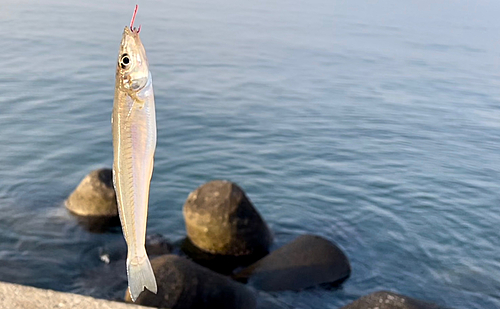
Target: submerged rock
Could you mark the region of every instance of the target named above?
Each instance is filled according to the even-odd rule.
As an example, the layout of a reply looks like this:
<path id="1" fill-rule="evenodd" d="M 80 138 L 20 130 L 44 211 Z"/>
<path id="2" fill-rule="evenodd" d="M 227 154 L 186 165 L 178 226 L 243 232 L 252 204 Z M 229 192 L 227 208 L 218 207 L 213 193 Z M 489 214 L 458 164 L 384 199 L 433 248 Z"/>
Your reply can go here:
<path id="1" fill-rule="evenodd" d="M 80 222 L 84 224 L 91 229 L 98 229 L 110 225 L 119 225 L 117 202 L 112 180 L 112 169 L 103 168 L 90 172 L 80 183 L 77 187 L 65 201 L 65 205 L 68 210 L 79 217 Z"/>
<path id="2" fill-rule="evenodd" d="M 77 292 L 82 293 L 88 293 L 90 290 L 93 297 L 111 299 L 119 301 L 123 301 L 123 292 L 127 286 L 127 274 L 126 269 L 127 247 L 126 242 L 122 236 L 116 235 L 119 237 L 106 237 L 103 242 L 91 246 L 86 250 L 82 252 L 79 260 L 83 261 L 85 267 L 82 268 L 81 272 L 74 281 L 74 286 Z M 146 235 L 146 250 L 150 259 L 162 255 L 170 253 L 173 247 L 169 240 L 160 234 Z"/>
<path id="3" fill-rule="evenodd" d="M 402 295 L 386 291 L 380 291 L 364 296 L 345 306 L 340 309 L 365 309 L 369 308 L 388 309 L 445 309 L 445 307 L 415 299 Z"/>
<path id="4" fill-rule="evenodd" d="M 136 304 L 156 307 L 177 309 L 192 308 L 210 308 L 231 309 L 235 308 L 248 309 L 254 309 L 256 306 L 255 294 L 245 286 L 226 277 L 211 271 L 184 258 L 173 255 L 164 255 L 151 260 L 151 262 L 157 282 L 158 290 L 156 295 L 146 290 L 140 294 L 136 301 Z M 132 302 L 127 288 L 125 299 L 128 302 Z"/>
<path id="5" fill-rule="evenodd" d="M 239 186 L 229 181 L 217 180 L 204 184 L 189 194 L 183 208 L 183 212 L 186 225 L 187 234 L 192 243 L 202 250 L 213 254 L 238 256 L 249 255 L 262 255 L 267 253 L 272 242 L 272 235 L 267 225 Z"/>
<path id="6" fill-rule="evenodd" d="M 107 264 L 110 262 L 122 262 L 126 260 L 127 256 L 127 245 L 123 237 L 119 237 L 112 242 L 108 240 L 101 246 L 91 249 L 97 252 L 101 261 Z M 147 254 L 150 259 L 153 257 L 172 253 L 174 246 L 167 238 L 160 234 L 153 234 L 151 235 L 146 235 L 145 242 L 145 246 Z"/>
<path id="7" fill-rule="evenodd" d="M 166 238 L 163 235 L 159 234 L 153 234 L 151 235 L 147 235 L 145 241 L 145 245 L 147 253 L 149 257 L 162 255 L 169 254 L 173 251 L 173 244 Z"/>
<path id="8" fill-rule="evenodd" d="M 345 254 L 335 245 L 326 239 L 313 235 L 303 235 L 266 256 L 255 263 L 237 273 L 233 276 L 236 280 L 250 283 L 258 289 L 266 291 L 293 290 L 298 290 L 322 284 L 328 284 L 337 285 L 341 283 L 349 277 L 351 271 L 350 264 Z"/>

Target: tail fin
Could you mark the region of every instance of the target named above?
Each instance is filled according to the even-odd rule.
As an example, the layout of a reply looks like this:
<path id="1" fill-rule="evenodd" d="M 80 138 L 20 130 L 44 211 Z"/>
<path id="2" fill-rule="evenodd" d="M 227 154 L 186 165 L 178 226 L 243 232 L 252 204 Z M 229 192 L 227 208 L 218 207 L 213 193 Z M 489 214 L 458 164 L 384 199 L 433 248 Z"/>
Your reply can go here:
<path id="1" fill-rule="evenodd" d="M 152 267 L 144 249 L 144 253 L 139 256 L 135 255 L 127 259 L 127 270 L 129 289 L 131 298 L 134 302 L 140 294 L 144 289 L 144 287 L 150 291 L 156 294 L 157 292 L 157 286 L 155 276 L 153 272 Z"/>

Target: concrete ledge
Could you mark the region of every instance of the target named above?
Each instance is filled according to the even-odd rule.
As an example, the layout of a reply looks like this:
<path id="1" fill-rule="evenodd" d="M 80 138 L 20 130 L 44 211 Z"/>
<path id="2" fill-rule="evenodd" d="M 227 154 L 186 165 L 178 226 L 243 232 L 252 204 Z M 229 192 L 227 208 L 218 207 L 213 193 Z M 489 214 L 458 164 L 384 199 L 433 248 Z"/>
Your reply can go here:
<path id="1" fill-rule="evenodd" d="M 8 283 L 0 282 L 0 309 L 54 309 L 63 308 L 102 309 L 145 309 L 149 307 L 146 307 L 92 298 L 92 297 L 54 291 Z"/>

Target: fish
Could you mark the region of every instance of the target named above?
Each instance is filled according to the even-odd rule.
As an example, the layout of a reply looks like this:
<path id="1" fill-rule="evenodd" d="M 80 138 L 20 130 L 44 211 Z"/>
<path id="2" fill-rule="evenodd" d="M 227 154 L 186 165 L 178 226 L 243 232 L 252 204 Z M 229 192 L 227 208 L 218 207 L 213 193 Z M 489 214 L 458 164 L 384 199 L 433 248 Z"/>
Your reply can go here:
<path id="1" fill-rule="evenodd" d="M 113 182 L 116 193 L 119 213 L 122 229 L 127 245 L 127 270 L 128 286 L 131 298 L 135 302 L 137 298 L 145 288 L 153 293 L 157 294 L 157 285 L 155 276 L 145 248 L 145 240 L 148 209 L 150 184 L 153 172 L 154 156 L 157 140 L 157 134 L 154 95 L 151 75 L 145 50 L 139 36 L 140 28 L 133 27 L 138 8 L 136 5 L 130 25 L 125 27 L 122 37 L 117 64 L 115 90 L 111 121 L 112 125 L 113 147 Z"/>

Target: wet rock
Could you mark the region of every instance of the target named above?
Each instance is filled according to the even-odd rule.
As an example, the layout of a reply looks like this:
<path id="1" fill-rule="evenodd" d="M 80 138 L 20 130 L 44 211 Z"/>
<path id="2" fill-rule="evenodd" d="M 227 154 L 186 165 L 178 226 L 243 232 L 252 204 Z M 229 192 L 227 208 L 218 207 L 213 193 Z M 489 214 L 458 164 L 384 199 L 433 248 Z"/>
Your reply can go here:
<path id="1" fill-rule="evenodd" d="M 82 251 L 79 259 L 83 264 L 80 274 L 75 278 L 73 286 L 76 293 L 85 293 L 94 297 L 123 301 L 123 292 L 127 286 L 126 260 L 127 256 L 127 246 L 125 241 L 121 235 L 115 235 L 119 237 L 106 237 L 102 243 L 95 243 L 86 250 Z M 159 234 L 146 235 L 146 249 L 150 259 L 157 256 L 167 254 L 174 248 L 167 238 Z"/>
<path id="2" fill-rule="evenodd" d="M 83 179 L 75 190 L 71 194 L 65 202 L 65 206 L 73 213 L 80 216 L 118 216 L 118 211 L 115 192 L 113 187 L 112 178 L 112 169 L 99 169 L 91 172 Z"/>
<path id="3" fill-rule="evenodd" d="M 158 290 L 157 295 L 147 291 L 142 292 L 136 301 L 136 304 L 154 307 L 178 309 L 191 308 L 210 308 L 231 309 L 235 308 L 248 309 L 254 309 L 256 305 L 255 295 L 245 286 L 226 277 L 211 271 L 184 258 L 173 255 L 166 255 L 155 258 L 151 262 L 157 282 Z M 131 303 L 131 299 L 127 288 L 125 300 Z"/>
<path id="4" fill-rule="evenodd" d="M 298 290 L 322 284 L 338 285 L 349 277 L 351 271 L 350 264 L 345 254 L 335 245 L 326 239 L 313 235 L 303 235 L 266 256 L 255 263 L 237 273 L 233 276 L 236 280 L 250 283 L 258 289 L 265 291 L 294 290 Z"/>
<path id="5" fill-rule="evenodd" d="M 126 260 L 127 256 L 127 246 L 123 237 L 119 237 L 113 241 L 108 240 L 101 246 L 92 247 L 91 250 L 90 255 L 97 255 L 100 261 L 108 264 L 111 262 L 122 262 Z M 172 253 L 173 249 L 173 244 L 161 234 L 154 234 L 150 235 L 146 235 L 145 246 L 147 254 L 150 258 L 153 257 Z"/>
<path id="6" fill-rule="evenodd" d="M 445 309 L 445 307 L 415 299 L 402 295 L 386 291 L 380 291 L 364 296 L 345 306 L 340 309 L 365 309 L 369 308 L 388 309 Z"/>
<path id="7" fill-rule="evenodd" d="M 196 263 L 216 272 L 226 275 L 232 274 L 234 269 L 241 267 L 245 267 L 253 263 L 267 254 L 262 252 L 258 254 L 236 256 L 230 255 L 212 254 L 202 250 L 195 246 L 187 236 L 180 244 L 180 247 L 183 253 Z"/>
<path id="8" fill-rule="evenodd" d="M 213 254 L 241 256 L 267 253 L 272 242 L 272 236 L 268 227 L 241 188 L 232 182 L 220 180 L 215 180 L 202 185 L 189 195 L 184 205 L 183 210 L 187 233 L 192 243 L 202 250 Z"/>
<path id="9" fill-rule="evenodd" d="M 102 233 L 109 232 L 110 228 L 114 228 L 118 227 L 119 229 L 120 221 L 117 216 L 77 216 L 77 220 L 80 225 L 90 232 L 95 233 Z"/>
<path id="10" fill-rule="evenodd" d="M 148 235 L 146 236 L 145 245 L 147 253 L 149 257 L 162 255 L 169 254 L 173 251 L 173 246 L 163 235 L 159 234 L 151 234 L 153 235 Z"/>
<path id="11" fill-rule="evenodd" d="M 78 186 L 65 201 L 65 205 L 68 210 L 79 217 L 79 221 L 89 228 L 97 230 L 110 226 L 115 226 L 119 224 L 117 203 L 112 181 L 112 169 L 99 169 L 91 172 L 82 180 Z"/>

